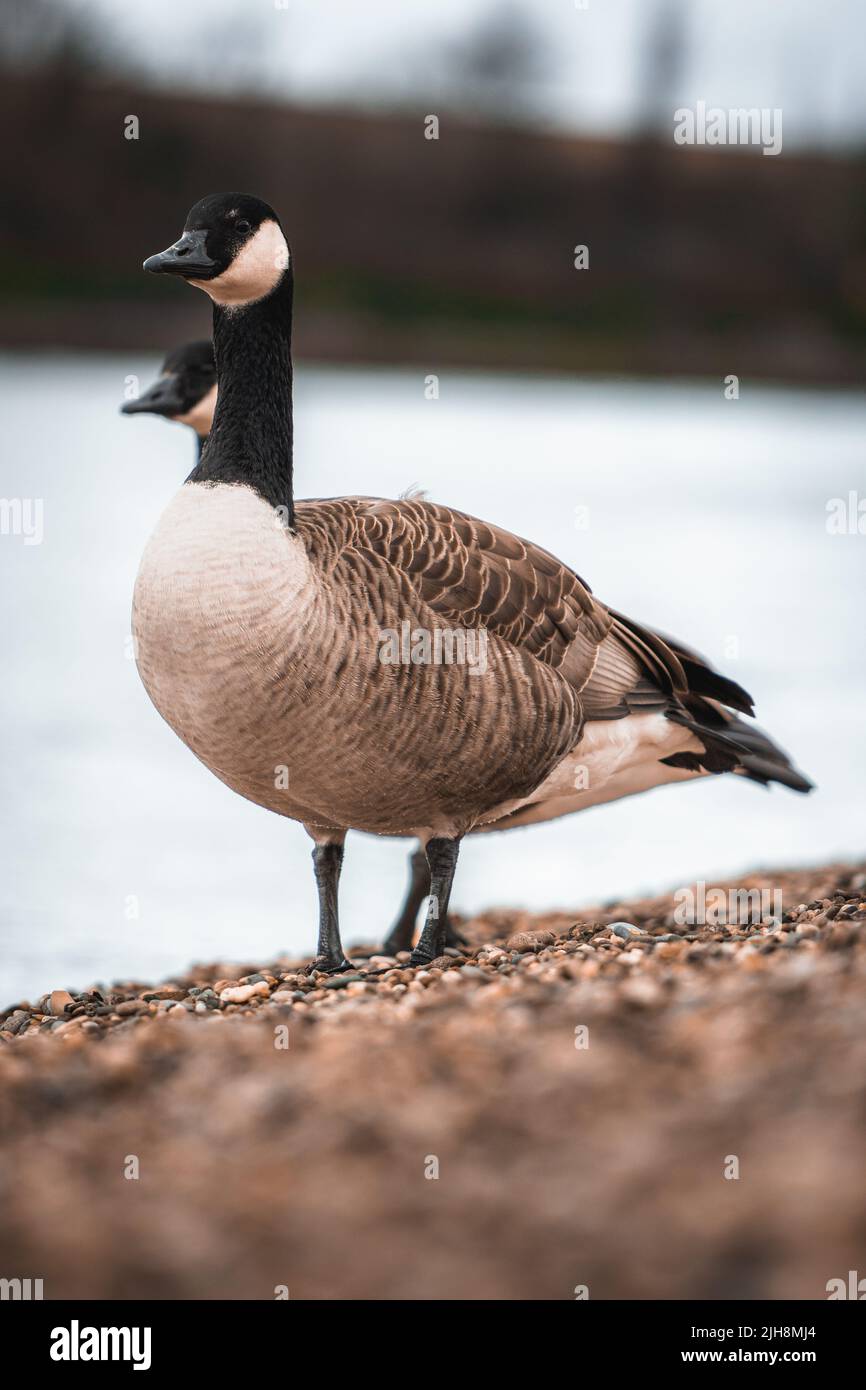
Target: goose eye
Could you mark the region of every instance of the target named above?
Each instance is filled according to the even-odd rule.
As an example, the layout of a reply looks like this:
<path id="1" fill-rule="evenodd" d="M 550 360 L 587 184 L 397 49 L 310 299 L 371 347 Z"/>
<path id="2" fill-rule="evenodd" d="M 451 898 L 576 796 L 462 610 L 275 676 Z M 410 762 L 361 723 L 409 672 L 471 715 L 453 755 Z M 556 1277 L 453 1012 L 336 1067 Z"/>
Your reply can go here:
<path id="1" fill-rule="evenodd" d="M 246 220 L 242 219 L 236 223 L 236 230 L 242 233 L 248 233 L 251 229 L 251 224 Z"/>

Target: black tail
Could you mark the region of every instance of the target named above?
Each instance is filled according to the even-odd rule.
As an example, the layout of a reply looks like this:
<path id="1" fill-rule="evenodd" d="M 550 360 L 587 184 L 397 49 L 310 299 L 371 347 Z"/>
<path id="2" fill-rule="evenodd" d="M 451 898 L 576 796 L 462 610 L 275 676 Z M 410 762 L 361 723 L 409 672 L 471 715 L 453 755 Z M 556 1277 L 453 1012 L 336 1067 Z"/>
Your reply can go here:
<path id="1" fill-rule="evenodd" d="M 738 683 L 720 674 L 698 653 L 679 641 L 610 611 L 620 627 L 620 636 L 641 659 L 647 679 L 643 686 L 629 693 L 625 703 L 629 713 L 640 704 L 662 707 L 668 719 L 689 729 L 703 745 L 703 751 L 676 753 L 660 760 L 670 766 L 710 773 L 734 772 L 765 785 L 775 781 L 803 794 L 813 789 L 813 785 L 792 763 L 787 754 L 759 728 L 738 716 L 753 714 L 753 699 Z"/>
<path id="2" fill-rule="evenodd" d="M 793 764 L 786 753 L 759 727 L 749 723 L 710 699 L 690 693 L 682 699 L 683 709 L 674 708 L 668 711 L 668 718 L 692 731 L 704 746 L 704 753 L 680 752 L 662 760 L 669 765 L 714 773 L 734 772 L 767 786 L 774 781 L 802 794 L 813 790 L 813 785 Z"/>

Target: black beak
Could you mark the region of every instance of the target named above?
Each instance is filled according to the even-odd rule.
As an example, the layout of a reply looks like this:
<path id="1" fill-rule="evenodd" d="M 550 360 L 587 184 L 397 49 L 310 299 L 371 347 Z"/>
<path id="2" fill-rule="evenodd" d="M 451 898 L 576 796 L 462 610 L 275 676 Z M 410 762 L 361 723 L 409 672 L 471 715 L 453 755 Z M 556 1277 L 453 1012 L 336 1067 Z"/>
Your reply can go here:
<path id="1" fill-rule="evenodd" d="M 181 394 L 178 379 L 174 374 L 168 374 L 161 377 L 146 391 L 137 398 L 129 400 L 122 405 L 120 412 L 129 415 L 140 413 L 150 413 L 170 418 L 185 412 L 186 404 Z"/>
<path id="2" fill-rule="evenodd" d="M 159 274 L 175 274 L 186 278 L 209 279 L 218 273 L 218 265 L 208 254 L 205 246 L 207 233 L 204 229 L 185 232 L 179 240 L 171 246 L 144 261 L 143 268 L 148 271 Z"/>

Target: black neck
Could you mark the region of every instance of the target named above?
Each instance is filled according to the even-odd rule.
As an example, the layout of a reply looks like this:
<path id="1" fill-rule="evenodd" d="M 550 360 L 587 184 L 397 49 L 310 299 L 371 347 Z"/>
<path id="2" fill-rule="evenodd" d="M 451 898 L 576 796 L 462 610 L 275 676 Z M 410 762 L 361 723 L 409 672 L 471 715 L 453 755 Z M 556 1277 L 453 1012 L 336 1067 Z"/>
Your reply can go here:
<path id="1" fill-rule="evenodd" d="M 289 527 L 293 526 L 292 455 L 293 446 L 291 341 L 293 282 L 290 267 L 274 291 L 263 299 L 245 307 L 227 310 L 214 303 L 213 334 L 218 386 L 217 404 L 212 427 L 197 465 L 189 477 L 190 482 L 246 483 L 271 505 L 284 508 L 283 521 Z"/>

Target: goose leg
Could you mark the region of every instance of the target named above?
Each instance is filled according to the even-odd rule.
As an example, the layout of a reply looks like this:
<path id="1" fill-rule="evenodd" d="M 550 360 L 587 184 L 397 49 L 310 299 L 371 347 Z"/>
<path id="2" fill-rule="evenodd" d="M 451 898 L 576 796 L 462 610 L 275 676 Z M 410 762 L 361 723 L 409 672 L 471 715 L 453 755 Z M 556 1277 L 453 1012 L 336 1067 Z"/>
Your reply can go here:
<path id="1" fill-rule="evenodd" d="M 319 899 L 319 927 L 317 957 L 309 970 L 336 973 L 352 968 L 344 955 L 340 937 L 338 911 L 338 887 L 343 858 L 343 843 L 331 841 L 316 844 L 312 855 Z"/>
<path id="2" fill-rule="evenodd" d="M 394 956 L 398 951 L 411 950 L 419 908 L 430 893 L 430 872 L 425 851 L 419 846 L 409 857 L 410 881 L 405 900 L 396 920 L 384 942 L 382 949 L 384 954 Z M 445 919 L 445 946 L 458 947 L 466 943 L 466 939 L 453 925 L 447 913 Z"/>
<path id="3" fill-rule="evenodd" d="M 387 955 L 395 955 L 398 951 L 411 950 L 418 912 L 423 902 L 430 892 L 430 871 L 424 850 L 420 846 L 409 856 L 410 880 L 408 890 L 398 917 L 383 944 L 383 952 Z"/>
<path id="4" fill-rule="evenodd" d="M 451 890 L 459 852 L 460 837 L 454 839 L 436 838 L 429 840 L 426 846 L 426 855 L 430 873 L 430 891 L 427 915 L 423 930 L 409 963 L 414 966 L 427 964 L 443 952 L 445 944 L 445 926 Z"/>

